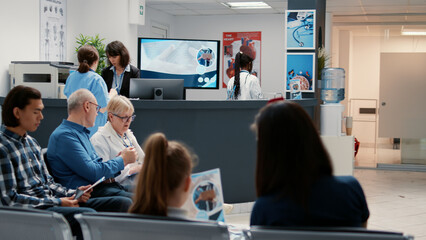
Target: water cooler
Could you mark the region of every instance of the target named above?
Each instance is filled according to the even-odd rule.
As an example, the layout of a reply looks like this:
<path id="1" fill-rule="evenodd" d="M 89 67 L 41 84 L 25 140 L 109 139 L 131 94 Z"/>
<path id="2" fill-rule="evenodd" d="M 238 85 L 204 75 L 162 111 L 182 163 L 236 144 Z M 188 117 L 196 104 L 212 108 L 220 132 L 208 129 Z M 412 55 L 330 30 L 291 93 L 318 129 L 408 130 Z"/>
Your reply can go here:
<path id="1" fill-rule="evenodd" d="M 322 136 L 341 136 L 342 123 L 344 107 L 340 102 L 345 98 L 345 73 L 344 69 L 340 68 L 323 68 L 321 75 L 321 82 L 320 86 L 321 90 L 321 99 L 323 102 L 320 107 L 321 115 L 321 124 L 320 124 Z"/>

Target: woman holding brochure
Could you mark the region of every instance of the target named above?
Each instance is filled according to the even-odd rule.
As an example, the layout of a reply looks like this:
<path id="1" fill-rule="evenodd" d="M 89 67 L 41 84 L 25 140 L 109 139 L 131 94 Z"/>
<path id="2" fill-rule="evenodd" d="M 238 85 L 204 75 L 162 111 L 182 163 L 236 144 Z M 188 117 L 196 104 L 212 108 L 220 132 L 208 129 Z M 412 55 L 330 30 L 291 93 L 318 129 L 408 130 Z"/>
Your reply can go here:
<path id="1" fill-rule="evenodd" d="M 110 100 L 107 106 L 108 122 L 95 133 L 90 139 L 98 155 L 105 161 L 112 159 L 119 155 L 123 149 L 130 147 L 134 147 L 138 154 L 138 158 L 136 162 L 128 165 L 122 170 L 120 175 L 114 179 L 129 191 L 133 189 L 133 180 L 135 175 L 140 172 L 145 155 L 134 135 L 130 129 L 129 130 L 130 125 L 135 118 L 133 104 L 125 96 L 117 95 Z"/>

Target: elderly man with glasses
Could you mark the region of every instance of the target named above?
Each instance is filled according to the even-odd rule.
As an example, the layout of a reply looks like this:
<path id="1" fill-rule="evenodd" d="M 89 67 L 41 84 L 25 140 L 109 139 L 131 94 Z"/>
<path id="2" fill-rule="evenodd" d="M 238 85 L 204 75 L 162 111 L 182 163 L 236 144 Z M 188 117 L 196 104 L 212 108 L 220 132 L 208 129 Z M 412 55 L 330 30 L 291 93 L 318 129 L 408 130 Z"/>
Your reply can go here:
<path id="1" fill-rule="evenodd" d="M 132 191 L 134 186 L 134 179 L 140 171 L 143 161 L 145 155 L 132 131 L 129 129 L 136 116 L 134 113 L 134 107 L 130 100 L 126 96 L 117 95 L 108 102 L 107 109 L 108 121 L 104 126 L 99 128 L 97 132 L 90 139 L 98 155 L 103 158 L 103 161 L 107 161 L 119 155 L 125 149 L 129 147 L 134 147 L 138 154 L 137 162 L 127 165 L 120 175 L 114 179 L 127 189 Z"/>
<path id="2" fill-rule="evenodd" d="M 92 197 L 120 196 L 132 198 L 132 193 L 128 192 L 123 186 L 115 181 L 115 177 L 129 164 L 134 163 L 138 157 L 137 152 L 133 146 L 126 147 L 121 151 L 119 155 L 105 161 L 99 157 L 90 141 L 88 128 L 93 126 L 98 112 L 100 108 L 93 94 L 89 91 L 85 89 L 80 89 L 71 94 L 68 100 L 68 118 L 59 125 L 52 134 L 49 139 L 47 155 L 47 159 L 51 167 L 52 175 L 63 185 L 69 188 L 73 188 L 84 185 L 92 184 L 102 177 L 108 178 L 105 181 L 93 188 Z"/>

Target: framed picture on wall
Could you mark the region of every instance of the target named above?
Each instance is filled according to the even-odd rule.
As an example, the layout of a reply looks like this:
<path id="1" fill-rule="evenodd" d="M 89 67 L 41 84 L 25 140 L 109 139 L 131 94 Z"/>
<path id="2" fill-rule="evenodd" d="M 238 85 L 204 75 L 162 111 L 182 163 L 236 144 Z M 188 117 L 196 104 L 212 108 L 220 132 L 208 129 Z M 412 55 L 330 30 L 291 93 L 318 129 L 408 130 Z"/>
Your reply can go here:
<path id="1" fill-rule="evenodd" d="M 316 30 L 315 16 L 316 10 L 287 10 L 285 13 L 285 26 L 286 32 L 285 36 L 286 48 L 290 50 L 294 50 L 315 49 L 315 28 Z"/>
<path id="2" fill-rule="evenodd" d="M 314 92 L 315 88 L 315 52 L 309 53 L 304 52 L 302 53 L 297 53 L 293 52 L 291 53 L 287 53 L 286 58 L 287 65 L 286 68 L 286 92 L 290 92 L 293 84 L 298 84 L 298 87 L 301 92 Z"/>

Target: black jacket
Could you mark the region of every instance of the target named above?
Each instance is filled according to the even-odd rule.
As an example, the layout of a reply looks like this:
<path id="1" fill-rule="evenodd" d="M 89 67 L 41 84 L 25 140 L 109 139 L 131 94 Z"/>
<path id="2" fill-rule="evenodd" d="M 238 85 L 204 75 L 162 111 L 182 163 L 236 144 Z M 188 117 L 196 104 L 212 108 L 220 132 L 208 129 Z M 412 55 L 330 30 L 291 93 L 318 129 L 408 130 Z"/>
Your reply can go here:
<path id="1" fill-rule="evenodd" d="M 120 92 L 119 94 L 124 96 L 129 97 L 129 92 L 130 78 L 140 78 L 140 70 L 132 65 L 130 65 L 130 72 L 124 72 L 123 80 Z M 102 71 L 101 75 L 106 83 L 109 92 L 112 86 L 114 71 L 110 70 L 111 66 L 105 67 Z"/>

